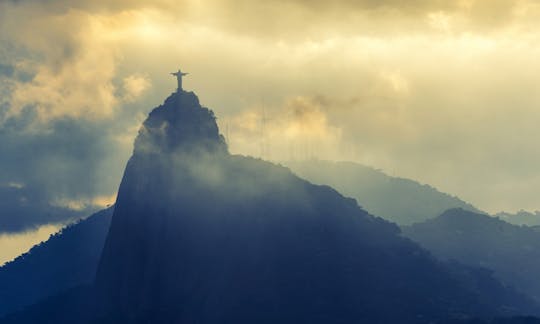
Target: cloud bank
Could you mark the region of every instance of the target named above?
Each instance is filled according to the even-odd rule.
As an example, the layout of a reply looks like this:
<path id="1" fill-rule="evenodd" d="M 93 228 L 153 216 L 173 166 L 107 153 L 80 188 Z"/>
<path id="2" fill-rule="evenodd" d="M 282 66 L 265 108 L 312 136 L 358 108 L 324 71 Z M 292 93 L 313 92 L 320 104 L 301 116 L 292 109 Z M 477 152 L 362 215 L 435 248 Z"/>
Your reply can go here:
<path id="1" fill-rule="evenodd" d="M 185 80 L 185 87 L 196 91 L 204 104 L 214 109 L 233 152 L 264 157 L 273 160 L 312 158 L 358 161 L 398 175 L 420 180 L 460 197 L 487 211 L 530 209 L 540 209 L 535 193 L 540 188 L 540 154 L 535 140 L 539 137 L 538 55 L 540 6 L 534 1 L 463 0 L 459 1 L 279 1 L 134 1 L 33 1 L 5 1 L 0 4 L 0 161 L 1 204 L 10 212 L 0 215 L 0 231 L 11 232 L 72 219 L 106 204 L 104 197 L 114 197 L 135 134 L 146 113 L 174 89 L 175 81 L 167 73 L 180 67 L 191 73 Z"/>

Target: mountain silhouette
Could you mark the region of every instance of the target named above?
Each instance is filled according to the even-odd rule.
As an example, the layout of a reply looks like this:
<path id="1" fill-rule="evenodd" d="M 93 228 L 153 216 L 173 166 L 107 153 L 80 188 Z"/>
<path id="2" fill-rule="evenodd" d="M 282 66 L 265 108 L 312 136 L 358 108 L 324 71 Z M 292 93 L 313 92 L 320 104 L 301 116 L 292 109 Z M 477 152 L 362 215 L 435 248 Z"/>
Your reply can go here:
<path id="1" fill-rule="evenodd" d="M 108 234 L 93 284 L 72 289 L 5 318 L 4 323 L 52 322 L 57 323 L 401 323 L 426 323 L 440 320 L 539 313 L 538 306 L 526 298 L 503 286 L 486 271 L 438 261 L 415 243 L 401 236 L 397 226 L 367 213 L 352 199 L 346 198 L 328 186 L 314 185 L 296 176 L 288 169 L 257 159 L 229 154 L 211 111 L 201 106 L 195 94 L 179 90 L 151 112 L 139 131 L 132 156 L 128 162 L 119 190 Z"/>
<path id="2" fill-rule="evenodd" d="M 501 212 L 494 215 L 494 216 L 499 218 L 509 223 L 517 225 L 538 226 L 540 225 L 540 211 L 530 212 L 525 211 L 521 210 L 513 214 L 505 212 Z"/>
<path id="3" fill-rule="evenodd" d="M 105 302 L 109 318 L 135 318 L 142 321 L 159 322 L 242 323 L 355 322 L 369 319 L 409 321 L 420 318 L 450 317 L 458 313 L 498 313 L 501 301 L 475 302 L 477 295 L 456 283 L 457 279 L 446 269 L 413 243 L 400 237 L 398 227 L 370 215 L 358 207 L 354 200 L 345 198 L 329 187 L 313 185 L 293 175 L 288 169 L 255 159 L 230 155 L 210 110 L 201 107 L 194 93 L 177 92 L 150 114 L 136 139 L 134 153 L 128 164 L 119 190 L 117 203 L 96 279 L 97 292 Z"/>
<path id="4" fill-rule="evenodd" d="M 433 218 L 451 208 L 459 208 L 479 212 L 475 207 L 453 196 L 443 193 L 428 185 L 424 185 L 412 180 L 389 176 L 381 171 L 353 162 L 338 162 L 316 160 L 290 161 L 283 163 L 299 176 L 317 184 L 330 185 L 344 195 L 355 198 L 362 207 L 372 214 L 396 223 L 402 226 L 424 221 Z"/>
<path id="5" fill-rule="evenodd" d="M 0 316 L 19 310 L 40 300 L 72 288 L 85 284 L 91 284 L 95 278 L 95 274 L 109 226 L 113 208 L 108 208 L 93 215 L 75 224 L 66 227 L 62 231 L 51 236 L 47 241 L 35 246 L 28 252 L 7 263 L 0 268 Z"/>
<path id="6" fill-rule="evenodd" d="M 492 269 L 496 277 L 502 281 L 540 300 L 540 282 L 537 277 L 540 272 L 540 232 L 536 229 L 525 226 L 512 225 L 500 219 L 459 209 L 452 209 L 431 220 L 403 228 L 403 232 L 406 236 L 419 243 L 437 256 L 446 259 L 454 259 L 468 265 Z"/>

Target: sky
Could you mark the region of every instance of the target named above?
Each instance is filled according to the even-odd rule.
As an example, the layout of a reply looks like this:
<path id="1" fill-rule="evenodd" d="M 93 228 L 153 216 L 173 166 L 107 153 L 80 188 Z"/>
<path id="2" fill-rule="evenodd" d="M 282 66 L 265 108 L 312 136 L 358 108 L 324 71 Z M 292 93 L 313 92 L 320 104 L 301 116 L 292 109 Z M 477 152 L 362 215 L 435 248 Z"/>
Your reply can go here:
<path id="1" fill-rule="evenodd" d="M 36 237 L 114 202 L 116 192 L 138 128 L 150 110 L 160 104 L 175 89 L 176 81 L 169 73 L 180 69 L 190 73 L 184 80 L 184 89 L 197 92 L 202 104 L 214 110 L 232 153 L 257 156 L 274 161 L 311 158 L 354 161 L 380 169 L 389 174 L 414 179 L 455 195 L 488 212 L 540 209 L 540 150 L 537 143 L 540 136 L 540 3 L 533 0 L 465 0 L 461 1 L 395 0 L 276 0 L 258 1 L 238 0 L 130 1 L 0 0 L 0 209 L 0 233 Z"/>

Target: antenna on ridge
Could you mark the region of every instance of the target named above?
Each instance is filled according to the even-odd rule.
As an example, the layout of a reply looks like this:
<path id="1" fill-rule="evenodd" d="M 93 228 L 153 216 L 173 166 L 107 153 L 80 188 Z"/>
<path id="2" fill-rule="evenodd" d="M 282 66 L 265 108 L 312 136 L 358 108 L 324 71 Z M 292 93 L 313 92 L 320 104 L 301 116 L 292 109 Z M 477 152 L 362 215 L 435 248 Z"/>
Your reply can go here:
<path id="1" fill-rule="evenodd" d="M 227 145 L 230 146 L 230 140 L 229 129 L 229 125 L 228 121 L 225 125 L 225 140 Z"/>
<path id="2" fill-rule="evenodd" d="M 262 108 L 261 121 L 260 119 L 261 129 L 261 158 L 265 159 L 270 159 L 270 146 L 267 131 L 267 122 L 271 120 L 271 119 L 267 117 L 264 103 L 263 102 Z"/>

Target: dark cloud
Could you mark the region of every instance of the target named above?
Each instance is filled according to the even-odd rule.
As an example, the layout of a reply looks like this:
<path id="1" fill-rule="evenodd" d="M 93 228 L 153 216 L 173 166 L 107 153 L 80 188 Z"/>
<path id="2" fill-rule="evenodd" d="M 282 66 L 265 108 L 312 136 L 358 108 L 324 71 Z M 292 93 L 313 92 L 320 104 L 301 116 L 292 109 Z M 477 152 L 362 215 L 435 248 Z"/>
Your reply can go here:
<path id="1" fill-rule="evenodd" d="M 86 211 L 74 211 L 64 208 L 55 207 L 50 205 L 43 193 L 35 188 L 18 188 L 19 184 L 15 183 L 5 183 L 0 188 L 0 208 L 2 211 L 0 218 L 0 234 L 25 231 L 34 229 L 41 225 L 51 223 L 60 223 L 72 220 L 84 216 Z"/>
<path id="2" fill-rule="evenodd" d="M 129 69 L 126 74 L 116 72 L 117 61 L 113 49 L 98 41 L 101 35 L 100 24 L 91 22 L 88 14 L 69 10 L 69 2 L 55 1 L 19 1 L 0 4 L 0 86 L 0 233 L 28 230 L 45 224 L 62 222 L 85 216 L 113 200 L 126 161 L 131 149 L 132 136 L 136 133 L 141 114 L 152 109 L 148 102 L 140 102 L 140 96 L 149 85 L 147 79 Z"/>
<path id="3" fill-rule="evenodd" d="M 37 103 L 28 103 L 16 114 L 9 114 L 14 85 L 21 86 L 17 73 L 13 72 L 11 79 L 4 80 L 2 90 L 5 94 L 4 101 L 0 101 L 0 185 L 0 233 L 27 230 L 46 224 L 64 222 L 87 215 L 111 202 L 114 197 L 126 161 L 131 151 L 132 137 L 136 134 L 140 121 L 155 103 L 139 96 L 147 85 L 147 80 L 136 75 L 123 78 L 119 75 L 109 82 L 116 85 L 110 90 L 118 102 L 114 114 L 107 118 L 94 118 L 90 107 L 78 107 L 84 114 L 71 115 L 67 114 L 55 116 L 49 120 L 40 108 L 39 98 Z M 78 96 L 83 97 L 74 103 L 92 103 L 96 98 L 86 89 L 79 89 Z M 33 87 L 33 91 L 42 92 L 33 84 L 23 85 Z M 48 91 L 44 94 L 58 95 L 53 91 Z M 68 88 L 63 88 L 58 91 L 73 91 Z M 74 84 L 75 89 L 81 86 Z"/>
<path id="4" fill-rule="evenodd" d="M 2 214 L 3 228 L 15 230 L 67 219 L 78 213 L 58 206 L 81 207 L 96 195 L 114 194 L 141 117 L 172 91 L 174 80 L 167 74 L 179 65 L 191 73 L 186 85 L 197 91 L 204 103 L 214 109 L 223 127 L 229 127 L 236 153 L 259 155 L 261 151 L 261 106 L 266 107 L 269 157 L 287 158 L 296 150 L 301 157 L 313 154 L 329 159 L 352 159 L 430 183 L 444 190 L 458 194 L 485 209 L 535 207 L 537 199 L 524 194 L 537 192 L 539 180 L 531 177 L 539 162 L 534 150 L 537 125 L 517 125 L 531 119 L 540 99 L 531 94 L 538 93 L 536 34 L 519 32 L 517 16 L 533 21 L 535 11 L 523 5 L 530 1 L 466 1 L 388 0 L 328 1 L 316 0 L 224 1 L 137 1 L 31 0 L 0 2 L 0 81 L 0 148 L 1 202 L 15 201 L 24 195 L 26 204 L 10 210 L 12 220 Z M 503 183 L 510 188 L 522 183 L 524 187 L 514 193 L 500 189 Z M 141 98 L 138 94 L 152 84 L 152 98 Z M 517 31 L 497 34 L 492 32 L 509 25 Z M 532 179 L 526 184 L 517 170 Z M 511 156 L 495 144 L 512 149 Z M 501 203 L 504 195 L 509 201 L 494 205 L 494 196 Z M 497 85 L 491 81 L 500 79 L 508 80 Z M 512 93 L 516 87 L 524 91 Z"/>
<path id="5" fill-rule="evenodd" d="M 32 133 L 28 131 L 27 123 L 32 121 L 32 110 L 29 109 L 18 118 L 9 120 L 0 131 L 0 201 L 1 206 L 0 221 L 0 232 L 23 230 L 43 224 L 63 221 L 82 216 L 97 206 L 73 203 L 83 199 L 95 196 L 101 188 L 97 187 L 95 182 L 100 173 L 99 166 L 109 142 L 107 130 L 91 124 L 69 119 L 55 121 L 46 132 Z"/>
<path id="6" fill-rule="evenodd" d="M 14 73 L 15 70 L 13 66 L 0 63 L 0 77 L 12 77 Z"/>

